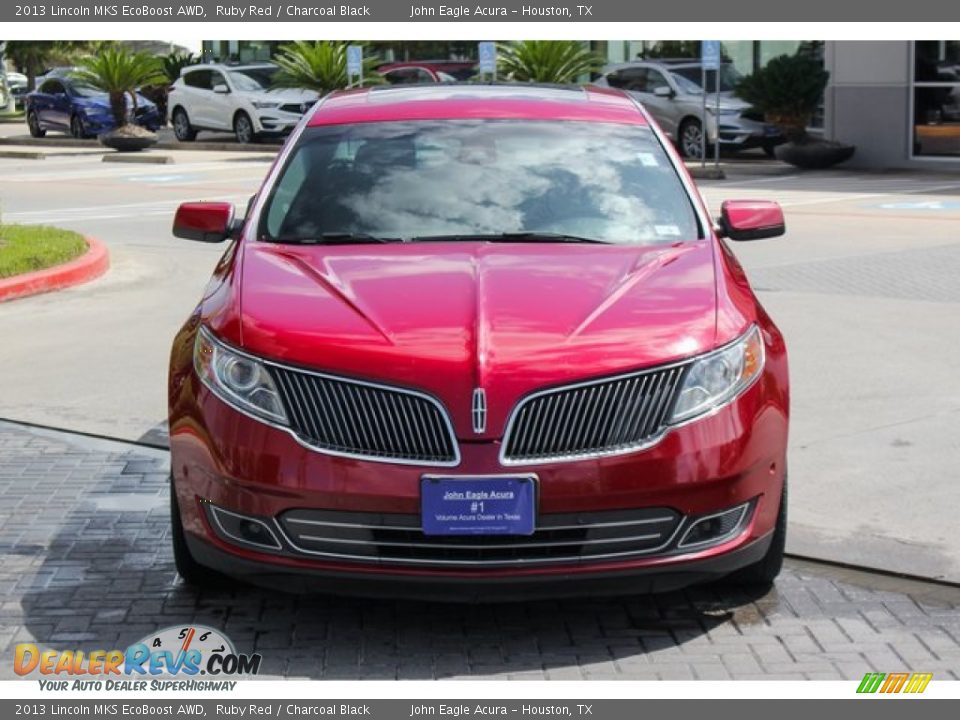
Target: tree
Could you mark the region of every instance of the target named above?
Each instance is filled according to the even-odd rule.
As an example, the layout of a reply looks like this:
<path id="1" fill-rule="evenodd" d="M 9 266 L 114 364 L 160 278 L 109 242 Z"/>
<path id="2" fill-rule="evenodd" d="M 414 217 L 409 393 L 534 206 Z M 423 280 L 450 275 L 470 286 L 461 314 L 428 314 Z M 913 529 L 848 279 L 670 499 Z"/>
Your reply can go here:
<path id="1" fill-rule="evenodd" d="M 298 41 L 280 47 L 272 60 L 279 68 L 273 79 L 273 87 L 313 90 L 322 96 L 348 86 L 346 51 L 346 44 L 329 41 Z M 374 67 L 378 64 L 377 58 L 364 58 L 363 63 L 364 85 L 382 82 L 374 71 Z"/>
<path id="2" fill-rule="evenodd" d="M 97 54 L 83 59 L 73 76 L 78 80 L 106 92 L 109 97 L 111 110 L 117 129 L 129 123 L 130 118 L 137 110 L 137 90 L 140 86 L 163 83 L 166 79 L 158 59 L 145 53 L 131 53 L 121 48 L 106 48 Z M 128 113 L 126 97 L 130 98 L 130 108 Z"/>
<path id="3" fill-rule="evenodd" d="M 83 41 L 8 41 L 6 47 L 6 56 L 10 58 L 19 69 L 28 76 L 28 89 L 31 91 L 35 89 L 37 75 L 49 68 L 54 62 L 70 62 L 79 54 L 89 49 L 90 43 Z"/>
<path id="4" fill-rule="evenodd" d="M 820 61 L 806 54 L 778 56 L 769 61 L 766 66 L 741 79 L 736 88 L 736 94 L 763 114 L 768 121 L 780 127 L 787 139 L 795 143 L 804 143 L 807 139 L 806 128 L 822 100 L 823 94 L 829 79 L 829 72 L 824 69 Z"/>
<path id="5" fill-rule="evenodd" d="M 589 74 L 602 68 L 602 59 L 578 41 L 560 41 L 528 40 L 499 45 L 498 60 L 498 70 L 501 75 L 514 81 L 549 83 L 574 83 L 580 76 Z"/>
<path id="6" fill-rule="evenodd" d="M 184 67 L 200 63 L 200 58 L 196 55 L 189 52 L 182 53 L 172 52 L 160 58 L 162 69 L 167 79 L 168 83 L 174 83 L 180 76 L 181 71 Z"/>

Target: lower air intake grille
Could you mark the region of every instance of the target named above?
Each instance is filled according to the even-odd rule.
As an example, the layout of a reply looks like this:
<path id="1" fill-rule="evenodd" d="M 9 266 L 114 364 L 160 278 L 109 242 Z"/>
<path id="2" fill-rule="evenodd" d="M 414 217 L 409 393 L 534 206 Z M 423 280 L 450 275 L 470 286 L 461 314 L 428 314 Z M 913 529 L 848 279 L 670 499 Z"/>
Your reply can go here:
<path id="1" fill-rule="evenodd" d="M 671 542 L 682 519 L 681 515 L 672 509 L 649 508 L 636 510 L 541 515 L 535 534 L 528 536 L 425 536 L 421 529 L 418 515 L 356 513 L 306 509 L 287 511 L 278 520 L 291 544 L 302 553 L 352 561 L 364 561 L 377 563 L 460 567 L 486 567 L 586 562 L 648 554 L 665 549 Z"/>

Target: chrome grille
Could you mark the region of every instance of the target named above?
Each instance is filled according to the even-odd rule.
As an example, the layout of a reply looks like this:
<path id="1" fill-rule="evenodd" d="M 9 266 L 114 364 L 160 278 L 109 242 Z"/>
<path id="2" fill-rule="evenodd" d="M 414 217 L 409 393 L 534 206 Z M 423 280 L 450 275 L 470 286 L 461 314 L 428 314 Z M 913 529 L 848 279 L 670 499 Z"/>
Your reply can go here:
<path id="1" fill-rule="evenodd" d="M 670 367 L 568 386 L 536 393 L 521 401 L 512 414 L 503 444 L 502 461 L 507 464 L 611 454 L 641 447 L 658 437 L 662 432 L 687 365 L 678 365 Z"/>
<path id="2" fill-rule="evenodd" d="M 429 536 L 422 534 L 420 517 L 415 515 L 362 513 L 300 509 L 289 511 L 279 517 L 279 523 L 289 543 L 301 553 L 354 561 L 363 561 L 381 564 L 404 564 L 461 567 L 477 566 L 481 567 L 585 562 L 647 554 L 664 550 L 670 545 L 683 518 L 676 510 L 666 508 L 541 515 L 534 534 L 529 536 Z"/>
<path id="3" fill-rule="evenodd" d="M 454 465 L 460 462 L 456 442 L 445 411 L 439 402 L 421 393 L 273 366 L 270 371 L 276 381 L 293 430 L 308 445 L 330 453 L 381 461 L 433 465 Z"/>

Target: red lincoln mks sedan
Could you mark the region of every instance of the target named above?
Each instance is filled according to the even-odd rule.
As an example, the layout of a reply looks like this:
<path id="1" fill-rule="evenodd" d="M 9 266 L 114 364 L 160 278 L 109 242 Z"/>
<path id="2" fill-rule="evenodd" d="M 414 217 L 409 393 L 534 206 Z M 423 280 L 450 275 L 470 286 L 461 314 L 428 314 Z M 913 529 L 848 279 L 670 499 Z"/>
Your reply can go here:
<path id="1" fill-rule="evenodd" d="M 781 568 L 786 529 L 787 355 L 781 334 L 758 302 L 725 240 L 750 240 L 784 233 L 783 215 L 776 203 L 729 200 L 714 221 L 668 141 L 635 100 L 615 89 L 454 84 L 357 90 L 332 94 L 314 106 L 293 133 L 241 221 L 227 203 L 187 203 L 178 208 L 173 231 L 178 238 L 229 243 L 197 308 L 174 340 L 169 378 L 172 536 L 179 575 L 197 585 L 227 574 L 279 588 L 466 599 L 657 591 L 729 575 L 747 583 L 770 584 Z"/>

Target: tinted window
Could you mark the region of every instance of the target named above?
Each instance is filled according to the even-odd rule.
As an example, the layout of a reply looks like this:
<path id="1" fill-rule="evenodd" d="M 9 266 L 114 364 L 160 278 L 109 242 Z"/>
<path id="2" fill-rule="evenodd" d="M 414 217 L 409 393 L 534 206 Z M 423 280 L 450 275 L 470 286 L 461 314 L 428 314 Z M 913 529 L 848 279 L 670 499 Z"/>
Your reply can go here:
<path id="1" fill-rule="evenodd" d="M 184 74 L 184 83 L 188 86 L 200 89 L 211 89 L 211 79 L 212 71 L 208 70 L 196 70 Z"/>
<path id="2" fill-rule="evenodd" d="M 230 71 L 230 77 L 236 87 L 243 90 L 256 89 L 260 88 L 265 89 L 271 87 L 273 77 L 277 71 L 277 67 L 258 67 L 256 68 L 243 68 Z"/>
<path id="3" fill-rule="evenodd" d="M 664 87 L 669 88 L 670 87 L 664 75 L 659 71 L 650 68 L 647 73 L 646 92 L 650 93 L 654 92 L 657 88 Z"/>
<path id="4" fill-rule="evenodd" d="M 428 82 L 432 82 L 432 78 L 428 72 L 420 68 L 405 68 L 389 71 L 383 75 L 390 84 L 396 85 L 405 84 L 412 84 Z"/>
<path id="5" fill-rule="evenodd" d="M 361 233 L 405 239 L 440 235 L 487 235 L 508 232 L 545 232 L 580 236 L 621 244 L 670 243 L 699 237 L 693 207 L 671 163 L 648 127 L 602 123 L 471 120 L 444 121 L 390 122 L 308 128 L 271 194 L 261 226 L 261 236 L 278 241 L 320 237 L 324 233 Z"/>
<path id="6" fill-rule="evenodd" d="M 44 82 L 40 88 L 40 92 L 47 94 L 57 94 L 64 93 L 65 91 L 63 84 L 58 80 L 51 79 Z"/>
<path id="7" fill-rule="evenodd" d="M 647 68 L 626 68 L 610 74 L 607 78 L 609 86 L 625 90 L 637 92 L 645 92 L 647 72 Z"/>
<path id="8" fill-rule="evenodd" d="M 225 85 L 226 81 L 222 73 L 215 71 L 211 71 L 209 80 L 211 88 L 216 87 L 218 85 Z"/>

